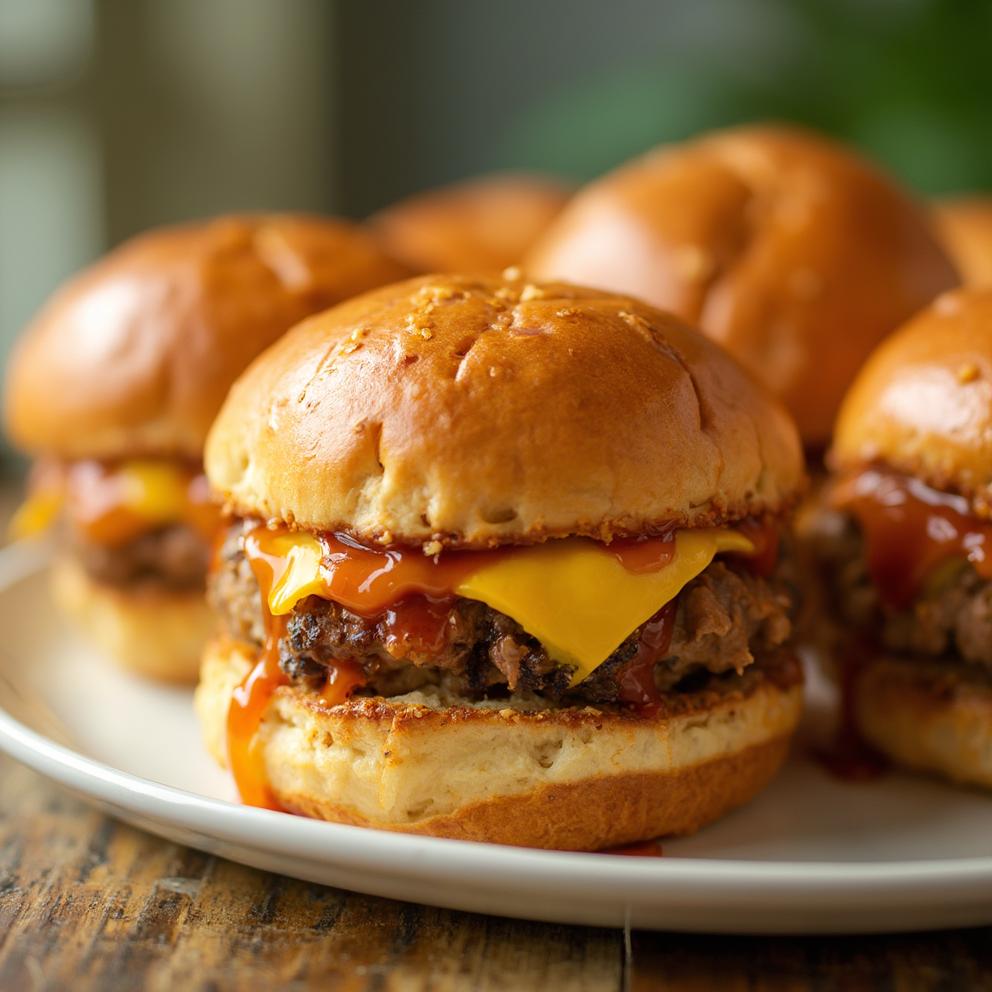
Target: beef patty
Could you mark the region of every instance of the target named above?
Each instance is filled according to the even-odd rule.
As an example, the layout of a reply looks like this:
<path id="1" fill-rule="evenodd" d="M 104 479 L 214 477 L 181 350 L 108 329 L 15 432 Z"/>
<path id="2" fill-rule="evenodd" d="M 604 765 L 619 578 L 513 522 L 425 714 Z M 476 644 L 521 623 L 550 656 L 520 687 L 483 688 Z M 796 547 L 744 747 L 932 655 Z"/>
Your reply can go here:
<path id="1" fill-rule="evenodd" d="M 992 670 L 992 583 L 982 578 L 967 561 L 952 562 L 938 570 L 909 609 L 893 611 L 882 603 L 868 571 L 866 548 L 860 528 L 854 518 L 847 513 L 825 510 L 818 519 L 811 538 L 836 612 L 854 628 L 870 632 L 879 638 L 883 646 L 896 653 L 957 659 Z"/>
<path id="2" fill-rule="evenodd" d="M 109 546 L 87 541 L 77 536 L 70 539 L 73 552 L 89 576 L 97 582 L 130 589 L 161 588 L 176 591 L 192 591 L 204 588 L 211 548 L 201 535 L 189 526 L 176 524 L 151 531 L 121 545 Z"/>
<path id="3" fill-rule="evenodd" d="M 412 636 L 396 623 L 396 610 L 368 620 L 318 596 L 310 596 L 295 605 L 279 643 L 280 667 L 293 682 L 321 685 L 334 662 L 349 661 L 361 666 L 368 680 L 366 690 L 389 697 L 429 684 L 442 684 L 460 694 L 475 697 L 489 693 L 526 691 L 557 700 L 565 695 L 592 702 L 612 702 L 618 698 L 620 676 L 638 652 L 641 629 L 634 631 L 595 672 L 574 689 L 569 691 L 570 671 L 555 664 L 542 645 L 511 618 L 477 601 L 457 597 L 432 610 L 429 636 Z M 716 561 L 685 587 L 678 598 L 670 645 L 655 666 L 655 681 L 660 689 L 670 689 L 696 673 L 742 672 L 760 654 L 773 651 L 791 636 L 792 598 L 781 581 L 757 577 L 743 563 Z M 231 528 L 208 580 L 208 596 L 232 637 L 260 646 L 265 635 L 259 589 L 241 547 L 239 527 Z"/>

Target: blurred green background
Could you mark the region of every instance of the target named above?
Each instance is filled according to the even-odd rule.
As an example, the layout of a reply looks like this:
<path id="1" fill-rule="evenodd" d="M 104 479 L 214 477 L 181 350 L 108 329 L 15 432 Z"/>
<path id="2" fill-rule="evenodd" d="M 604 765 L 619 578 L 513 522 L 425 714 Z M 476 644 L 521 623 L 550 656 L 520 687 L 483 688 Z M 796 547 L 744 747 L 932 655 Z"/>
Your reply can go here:
<path id="1" fill-rule="evenodd" d="M 535 168 L 583 181 L 657 142 L 740 121 L 773 118 L 806 122 L 851 141 L 926 195 L 992 188 L 992 3 L 975 0 L 609 0 L 500 0 L 393 0 L 0 0 L 0 358 L 24 323 L 62 278 L 123 238 L 153 224 L 234 209 L 308 209 L 360 216 L 410 191 L 496 168 Z"/>

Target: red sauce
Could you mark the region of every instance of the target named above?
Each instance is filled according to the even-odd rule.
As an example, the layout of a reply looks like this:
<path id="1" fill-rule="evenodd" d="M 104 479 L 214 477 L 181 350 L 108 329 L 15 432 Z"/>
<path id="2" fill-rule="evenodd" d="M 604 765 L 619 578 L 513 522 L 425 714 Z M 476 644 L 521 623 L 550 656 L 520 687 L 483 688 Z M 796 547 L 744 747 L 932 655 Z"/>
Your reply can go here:
<path id="1" fill-rule="evenodd" d="M 661 843 L 655 839 L 601 850 L 597 853 L 603 854 L 642 857 L 663 857 L 663 851 Z"/>
<path id="2" fill-rule="evenodd" d="M 857 683 L 866 660 L 874 649 L 870 644 L 853 641 L 846 646 L 843 658 L 838 659 L 837 667 L 840 675 L 840 702 L 837 726 L 832 737 L 826 745 L 813 749 L 812 757 L 835 778 L 847 782 L 861 783 L 875 781 L 889 770 L 889 761 L 865 741 L 858 728 L 855 709 L 856 703 Z"/>
<path id="3" fill-rule="evenodd" d="M 287 617 L 271 617 L 266 611 L 269 627 L 264 648 L 257 662 L 242 682 L 233 692 L 227 719 L 227 736 L 229 765 L 242 802 L 247 805 L 276 810 L 281 809 L 272 793 L 258 747 L 257 731 L 274 692 L 288 681 L 278 665 L 278 641 L 285 629 Z"/>
<path id="4" fill-rule="evenodd" d="M 258 730 L 275 691 L 289 682 L 279 665 L 279 642 L 286 634 L 289 616 L 273 616 L 268 607 L 269 591 L 283 565 L 282 559 L 260 554 L 248 558 L 259 587 L 266 628 L 266 639 L 258 661 L 233 693 L 227 716 L 227 736 L 229 765 L 241 799 L 247 805 L 276 810 L 281 808 L 273 794 L 258 746 Z M 364 683 L 364 675 L 359 666 L 344 660 L 329 668 L 327 680 L 319 695 L 329 706 L 337 705 L 347 699 L 355 689 Z"/>
<path id="5" fill-rule="evenodd" d="M 675 530 L 657 537 L 642 539 L 622 539 L 603 546 L 608 551 L 629 571 L 635 574 L 653 573 L 668 565 L 674 557 L 676 549 Z"/>
<path id="6" fill-rule="evenodd" d="M 380 621 L 385 633 L 385 647 L 394 658 L 405 658 L 409 653 L 426 654 L 438 653 L 446 647 L 450 624 L 449 619 L 454 603 L 454 598 L 436 600 L 423 596 L 413 596 L 398 602 L 384 612 Z"/>
<path id="7" fill-rule="evenodd" d="M 657 613 L 642 626 L 636 654 L 629 664 L 624 668 L 619 678 L 619 699 L 646 714 L 656 713 L 664 700 L 655 682 L 654 671 L 656 663 L 665 657 L 670 645 L 677 607 L 677 598 L 664 605 Z"/>
<path id="8" fill-rule="evenodd" d="M 884 605 L 897 610 L 905 609 L 918 597 L 925 582 L 937 567 L 948 560 L 963 559 L 971 563 L 983 578 L 992 579 L 992 524 L 973 516 L 967 501 L 962 497 L 933 489 L 916 479 L 869 468 L 843 481 L 834 494 L 834 504 L 851 512 L 861 527 L 866 542 L 869 572 Z"/>
<path id="9" fill-rule="evenodd" d="M 119 546 L 168 523 L 184 523 L 194 528 L 208 541 L 213 539 L 220 527 L 220 510 L 211 498 L 208 481 L 200 468 L 192 465 L 169 465 L 170 469 L 178 472 L 185 487 L 185 500 L 176 521 L 151 519 L 127 505 L 127 490 L 126 473 L 113 464 L 91 460 L 82 460 L 64 466 L 61 473 L 61 487 L 66 495 L 65 508 L 70 521 L 87 541 L 106 546 Z"/>

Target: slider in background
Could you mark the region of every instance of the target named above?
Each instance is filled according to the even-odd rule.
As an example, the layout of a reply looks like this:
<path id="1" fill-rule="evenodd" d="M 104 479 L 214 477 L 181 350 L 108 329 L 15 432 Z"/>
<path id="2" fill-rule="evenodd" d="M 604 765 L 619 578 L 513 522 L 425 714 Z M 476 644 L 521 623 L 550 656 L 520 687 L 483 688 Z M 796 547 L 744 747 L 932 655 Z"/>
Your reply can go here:
<path id="1" fill-rule="evenodd" d="M 131 240 L 71 280 L 53 296 L 19 340 L 6 373 L 5 422 L 12 441 L 35 458 L 29 497 L 14 523 L 23 535 L 57 525 L 58 560 L 54 572 L 55 599 L 102 647 L 127 668 L 158 678 L 188 682 L 195 678 L 199 654 L 213 622 L 204 599 L 205 575 L 218 520 L 202 474 L 202 446 L 211 422 L 236 375 L 293 324 L 352 295 L 400 277 L 406 271 L 382 253 L 368 233 L 348 222 L 302 215 L 229 216 L 153 231 Z"/>
<path id="2" fill-rule="evenodd" d="M 854 731 L 897 763 L 962 783 L 992 787 L 992 290 L 963 289 L 943 295 L 876 350 L 855 381 L 842 406 L 829 463 L 834 472 L 828 499 L 808 532 L 829 589 L 828 607 L 842 633 L 836 661 Z"/>
<path id="3" fill-rule="evenodd" d="M 295 328 L 249 368 L 233 387 L 207 439 L 205 462 L 211 485 L 233 514 L 208 582 L 224 633 L 207 647 L 195 702 L 210 752 L 233 772 L 244 802 L 375 828 L 536 847 L 590 850 L 696 829 L 749 800 L 770 781 L 786 756 L 802 705 L 801 672 L 792 648 L 792 597 L 780 543 L 805 481 L 799 437 L 784 408 L 718 347 L 674 318 L 628 297 L 505 277 L 427 276 L 361 296 Z"/>
<path id="4" fill-rule="evenodd" d="M 504 172 L 485 175 L 411 196 L 378 212 L 367 223 L 389 255 L 402 261 L 413 272 L 456 272 L 499 271 L 520 261 L 524 254 L 564 207 L 571 192 L 565 185 L 549 176 L 527 173 Z"/>
<path id="5" fill-rule="evenodd" d="M 651 151 L 581 189 L 525 259 L 524 269 L 536 279 L 562 279 L 632 294 L 682 317 L 721 344 L 784 401 L 796 419 L 806 449 L 818 457 L 829 442 L 837 408 L 851 380 L 875 344 L 940 293 L 958 284 L 958 275 L 931 231 L 930 216 L 896 182 L 836 142 L 795 127 L 753 126 L 721 131 Z"/>

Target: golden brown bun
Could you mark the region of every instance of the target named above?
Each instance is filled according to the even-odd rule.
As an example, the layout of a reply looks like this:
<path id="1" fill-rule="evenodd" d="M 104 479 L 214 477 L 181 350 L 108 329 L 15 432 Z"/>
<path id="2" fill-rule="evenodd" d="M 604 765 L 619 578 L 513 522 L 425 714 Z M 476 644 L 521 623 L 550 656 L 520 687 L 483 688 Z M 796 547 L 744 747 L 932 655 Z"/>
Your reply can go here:
<path id="1" fill-rule="evenodd" d="M 73 279 L 51 299 L 20 339 L 8 368 L 5 403 L 6 426 L 14 442 L 28 450 L 71 458 L 132 456 L 140 454 L 200 456 L 206 432 L 232 381 L 257 354 L 302 318 L 356 294 L 408 274 L 383 254 L 366 231 L 345 221 L 293 215 L 228 217 L 153 231 L 128 242 Z"/>
<path id="2" fill-rule="evenodd" d="M 837 469 L 850 469 L 876 461 L 919 478 L 937 488 L 957 491 L 973 499 L 980 511 L 992 498 L 992 290 L 963 289 L 945 294 L 877 349 L 856 379 L 841 409 L 830 460 Z"/>
<path id="3" fill-rule="evenodd" d="M 428 276 L 375 291 L 301 324 L 259 359 L 235 384 L 209 436 L 204 460 L 211 483 L 241 515 L 274 518 L 318 530 L 342 529 L 368 540 L 479 546 L 579 534 L 605 539 L 619 533 L 650 534 L 675 521 L 692 527 L 783 508 L 803 482 L 801 453 L 794 427 L 784 410 L 720 349 L 673 318 L 635 301 L 576 287 L 467 276 Z"/>
<path id="4" fill-rule="evenodd" d="M 358 699 L 330 708 L 316 694 L 287 686 L 275 692 L 259 729 L 259 750 L 271 787 L 283 808 L 315 817 L 382 829 L 541 848 L 591 850 L 664 835 L 689 833 L 747 801 L 768 783 L 784 759 L 802 707 L 801 686 L 757 677 L 745 692 L 700 693 L 683 701 L 679 712 L 646 718 L 591 709 L 540 709 L 498 701 L 470 704 L 421 691 L 390 699 Z M 220 639 L 208 645 L 195 702 L 209 751 L 226 765 L 225 720 L 232 691 L 252 665 L 245 648 Z"/>
<path id="5" fill-rule="evenodd" d="M 525 252 L 542 233 L 567 202 L 569 191 L 558 182 L 548 177 L 526 174 L 498 173 L 414 195 L 377 213 L 368 223 L 386 251 L 416 272 L 470 272 L 502 269 L 519 261 Z"/>
<path id="6" fill-rule="evenodd" d="M 143 676 L 163 681 L 189 684 L 195 682 L 204 644 L 216 628 L 216 620 L 207 605 L 202 592 L 176 593 L 130 593 L 96 582 L 71 558 L 64 556 L 52 568 L 52 592 L 56 603 L 84 632 L 92 642 L 122 667 Z"/>
<path id="7" fill-rule="evenodd" d="M 937 205 L 935 212 L 938 229 L 947 248 L 959 269 L 965 284 L 973 286 L 992 286 L 992 197 L 986 198 L 969 198 L 946 201 Z"/>
<path id="8" fill-rule="evenodd" d="M 604 177 L 579 193 L 527 257 L 523 266 L 536 278 L 563 279 L 633 294 L 678 314 L 721 343 L 781 396 L 796 418 L 805 444 L 816 447 L 828 442 L 836 409 L 851 379 L 875 344 L 939 293 L 957 284 L 957 275 L 932 234 L 927 214 L 885 176 L 832 142 L 795 128 L 749 127 L 714 134 L 681 145 L 659 148 Z"/>
<path id="9" fill-rule="evenodd" d="M 956 782 L 992 788 L 992 684 L 986 674 L 970 673 L 965 664 L 952 665 L 882 657 L 871 661 L 857 678 L 854 709 L 859 731 L 872 746 L 899 764 L 917 770 L 935 773 Z"/>

